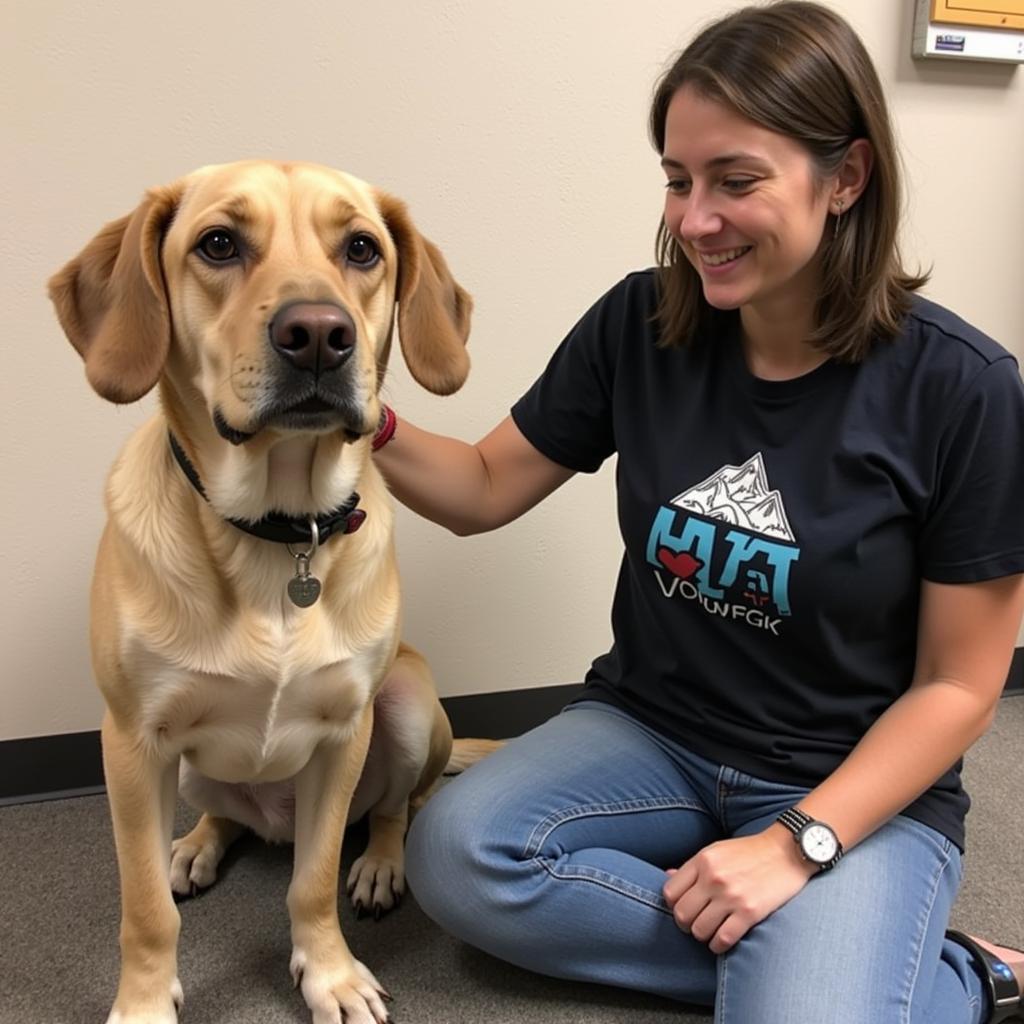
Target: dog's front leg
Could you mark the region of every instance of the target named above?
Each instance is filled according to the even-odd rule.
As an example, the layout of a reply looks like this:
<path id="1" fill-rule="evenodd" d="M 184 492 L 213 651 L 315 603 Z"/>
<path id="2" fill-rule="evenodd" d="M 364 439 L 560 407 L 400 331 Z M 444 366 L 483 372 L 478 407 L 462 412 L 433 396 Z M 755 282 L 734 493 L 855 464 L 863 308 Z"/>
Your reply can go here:
<path id="1" fill-rule="evenodd" d="M 180 920 L 169 886 L 169 858 L 177 789 L 178 759 L 161 760 L 153 748 L 117 723 L 109 711 L 102 726 L 102 753 L 119 867 L 122 909 L 120 942 L 122 958 L 119 990 L 107 1024 L 176 1024 L 183 997 L 177 974 L 176 952 Z"/>
<path id="2" fill-rule="evenodd" d="M 368 705 L 351 740 L 343 744 L 322 742 L 296 778 L 295 866 L 287 900 L 291 920 L 293 949 L 291 972 L 313 1014 L 315 1024 L 383 1024 L 390 1019 L 382 999 L 388 997 L 370 971 L 352 956 L 341 933 L 338 912 L 338 882 L 342 837 L 352 796 L 364 763 L 372 729 L 373 707 Z"/>

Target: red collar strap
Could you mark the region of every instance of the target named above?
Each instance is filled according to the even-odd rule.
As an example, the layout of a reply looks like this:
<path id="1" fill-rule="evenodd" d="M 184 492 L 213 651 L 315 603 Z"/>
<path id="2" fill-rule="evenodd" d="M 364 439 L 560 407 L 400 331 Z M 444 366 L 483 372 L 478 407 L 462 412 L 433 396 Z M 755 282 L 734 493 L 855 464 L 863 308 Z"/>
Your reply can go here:
<path id="1" fill-rule="evenodd" d="M 397 425 L 397 417 L 394 411 L 386 404 L 382 404 L 379 423 L 371 444 L 371 450 L 375 452 L 394 439 Z"/>

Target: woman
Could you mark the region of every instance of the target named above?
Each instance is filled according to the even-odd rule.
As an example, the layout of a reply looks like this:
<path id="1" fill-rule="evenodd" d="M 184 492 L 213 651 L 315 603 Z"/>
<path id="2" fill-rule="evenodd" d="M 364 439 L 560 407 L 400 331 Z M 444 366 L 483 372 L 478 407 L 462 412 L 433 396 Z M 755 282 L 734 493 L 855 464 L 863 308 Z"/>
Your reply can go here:
<path id="1" fill-rule="evenodd" d="M 1024 609 L 1024 486 L 1017 453 L 1024 438 L 1024 388 L 1009 353 L 948 311 L 913 294 L 926 280 L 904 272 L 897 253 L 899 167 L 878 78 L 861 41 L 840 17 L 817 4 L 784 2 L 738 12 L 705 29 L 666 72 L 653 101 L 650 128 L 668 180 L 657 270 L 628 275 L 582 318 L 512 414 L 473 447 L 402 424 L 377 461 L 402 503 L 461 535 L 494 529 L 521 515 L 569 479 L 617 453 L 618 506 L 625 553 L 613 605 L 614 647 L 592 664 L 581 699 L 445 788 L 420 815 L 409 834 L 409 882 L 426 912 L 469 943 L 535 971 L 645 990 L 715 1008 L 718 1022 L 962 1023 L 1000 1020 L 1019 1007 L 1023 957 L 945 930 L 959 882 L 966 798 L 959 780 L 960 757 L 992 721 Z"/>

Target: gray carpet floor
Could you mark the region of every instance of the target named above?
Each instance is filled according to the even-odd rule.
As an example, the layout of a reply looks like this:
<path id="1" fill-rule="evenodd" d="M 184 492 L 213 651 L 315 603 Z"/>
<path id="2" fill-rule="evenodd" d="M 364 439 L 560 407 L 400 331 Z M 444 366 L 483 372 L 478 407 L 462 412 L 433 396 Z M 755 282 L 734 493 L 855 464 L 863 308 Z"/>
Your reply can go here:
<path id="1" fill-rule="evenodd" d="M 106 799 L 103 795 L 0 808 L 0 1023 L 5 1024 L 102 1024 L 116 990 L 118 911 L 117 875 Z M 710 1014 L 646 996 L 538 977 L 499 962 L 444 935 L 408 897 L 399 909 L 379 922 L 356 919 L 344 903 L 342 925 L 354 954 L 367 963 L 395 998 L 393 1014 L 399 1024 L 651 1024 L 710 1024 Z M 301 994 L 292 989 L 288 971 L 290 952 L 285 897 L 291 866 L 291 850 L 246 837 L 227 857 L 217 884 L 205 894 L 183 904 L 179 972 L 187 996 L 181 1024 L 309 1024 Z M 973 797 L 965 881 L 953 918 L 957 927 L 1023 947 L 1024 934 L 1024 695 L 1003 699 L 995 725 L 968 755 L 965 776 Z M 190 827 L 194 814 L 182 806 L 175 834 Z M 353 834 L 347 842 L 346 862 L 357 854 L 363 837 Z"/>

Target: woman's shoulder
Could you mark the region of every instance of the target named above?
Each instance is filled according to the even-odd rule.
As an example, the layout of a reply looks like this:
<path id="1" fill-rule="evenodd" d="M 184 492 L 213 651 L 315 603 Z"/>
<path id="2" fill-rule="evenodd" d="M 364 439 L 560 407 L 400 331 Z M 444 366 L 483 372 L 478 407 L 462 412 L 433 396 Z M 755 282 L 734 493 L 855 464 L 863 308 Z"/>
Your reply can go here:
<path id="1" fill-rule="evenodd" d="M 1015 405 L 1020 403 L 1022 387 L 1017 358 L 1001 344 L 951 310 L 923 296 L 915 295 L 904 319 L 901 332 L 892 342 L 874 346 L 866 359 L 860 379 L 869 391 L 894 395 L 903 409 L 915 409 L 921 422 L 930 422 L 966 408 L 965 400 L 990 398 Z"/>
<path id="2" fill-rule="evenodd" d="M 649 335 L 652 342 L 656 340 L 654 318 L 657 305 L 656 271 L 652 268 L 628 272 L 600 295 L 578 320 L 569 336 L 577 344 L 597 345 L 612 350 L 625 340 L 635 341 L 638 334 Z"/>
<path id="3" fill-rule="evenodd" d="M 951 310 L 923 296 L 915 295 L 905 320 L 902 338 L 918 346 L 920 355 L 941 364 L 964 363 L 979 370 L 990 364 L 1006 359 L 1016 363 L 1016 357 L 998 342 Z"/>
<path id="4" fill-rule="evenodd" d="M 657 268 L 651 267 L 629 271 L 606 291 L 601 301 L 606 302 L 619 302 L 631 304 L 653 305 L 657 300 Z"/>
<path id="5" fill-rule="evenodd" d="M 628 286 L 640 289 L 655 290 L 656 282 L 658 272 L 658 268 L 652 266 L 633 270 L 626 273 L 619 283 L 620 286 Z"/>

